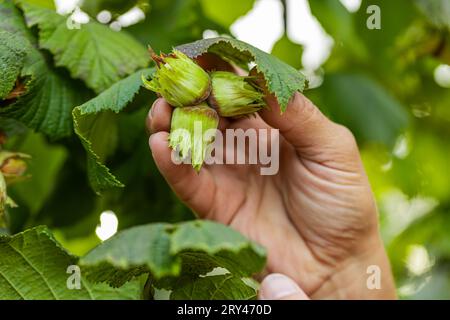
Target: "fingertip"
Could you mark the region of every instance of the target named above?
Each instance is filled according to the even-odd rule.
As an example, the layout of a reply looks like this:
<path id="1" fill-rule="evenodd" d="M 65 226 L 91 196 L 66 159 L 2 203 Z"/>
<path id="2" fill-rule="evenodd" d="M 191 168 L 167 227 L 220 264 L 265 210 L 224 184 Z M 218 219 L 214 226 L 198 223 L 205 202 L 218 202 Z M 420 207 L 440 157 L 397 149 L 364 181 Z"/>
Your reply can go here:
<path id="1" fill-rule="evenodd" d="M 167 141 L 168 136 L 168 132 L 161 131 L 159 132 L 153 133 L 149 138 L 149 144 L 152 149 L 155 147 L 160 145 L 163 140 L 165 140 Z"/>
<path id="2" fill-rule="evenodd" d="M 172 107 L 168 104 L 166 100 L 162 98 L 155 99 L 155 101 L 149 111 L 146 122 L 147 128 L 150 133 L 155 133 L 161 131 L 169 131 L 172 111 Z"/>
<path id="3" fill-rule="evenodd" d="M 166 153 L 171 151 L 170 150 L 168 143 L 168 139 L 169 133 L 164 131 L 159 131 L 161 132 L 153 133 L 149 138 L 149 145 L 154 158 L 156 160 Z"/>
<path id="4" fill-rule="evenodd" d="M 169 132 L 159 132 L 150 136 L 149 142 L 153 158 L 158 169 L 171 187 L 180 198 L 183 201 L 189 203 L 196 212 L 200 213 L 206 210 L 204 206 L 205 202 L 203 198 L 198 198 L 193 190 L 197 189 L 200 183 L 206 179 L 205 172 L 197 173 L 190 164 L 177 163 L 172 156 L 172 150 L 169 146 L 168 141 Z M 203 195 L 208 191 L 200 193 Z M 205 171 L 205 167 L 201 170 Z"/>
<path id="5" fill-rule="evenodd" d="M 264 278 L 261 284 L 259 294 L 259 299 L 262 300 L 309 300 L 309 299 L 305 292 L 301 289 L 295 281 L 288 277 L 282 274 L 277 273 L 273 273 Z"/>
<path id="6" fill-rule="evenodd" d="M 264 119 L 267 118 L 274 116 L 281 116 L 283 113 L 280 107 L 275 98 L 270 96 L 266 96 L 265 100 L 266 100 L 267 107 L 266 107 L 259 111 L 260 116 Z"/>
<path id="7" fill-rule="evenodd" d="M 152 154 L 154 160 L 158 168 L 165 177 L 176 165 L 172 162 L 172 150 L 169 146 L 169 133 L 164 131 L 160 131 L 151 135 L 149 139 L 149 144 Z"/>
<path id="8" fill-rule="evenodd" d="M 335 130 L 335 124 L 324 115 L 317 106 L 301 93 L 296 92 L 287 106 L 285 111 L 281 113 L 281 108 L 274 98 L 269 97 L 267 101 L 271 109 L 262 111 L 260 115 L 265 122 L 272 127 L 280 130 L 281 135 L 299 151 L 308 153 L 310 149 L 314 155 L 317 149 L 313 150 L 310 148 L 317 147 L 324 148 L 325 145 L 333 145 L 336 143 Z"/>
<path id="9" fill-rule="evenodd" d="M 171 182 L 174 180 L 173 173 L 185 173 L 185 171 L 194 171 L 190 165 L 180 163 L 176 163 L 172 157 L 173 150 L 169 147 L 169 133 L 164 131 L 160 131 L 151 135 L 149 139 L 149 143 L 152 155 L 158 168 L 167 179 Z M 175 177 L 179 174 L 175 174 Z"/>

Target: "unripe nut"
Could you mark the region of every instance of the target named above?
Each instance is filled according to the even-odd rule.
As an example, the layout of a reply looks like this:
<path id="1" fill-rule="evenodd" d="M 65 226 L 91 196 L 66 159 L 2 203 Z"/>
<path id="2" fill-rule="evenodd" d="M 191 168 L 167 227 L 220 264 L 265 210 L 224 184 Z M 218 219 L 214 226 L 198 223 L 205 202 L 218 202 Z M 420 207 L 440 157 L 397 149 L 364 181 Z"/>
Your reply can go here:
<path id="1" fill-rule="evenodd" d="M 254 77 L 242 77 L 230 72 L 219 71 L 210 73 L 212 84 L 212 90 L 208 100 L 209 105 L 215 109 L 221 117 L 239 117 L 257 112 L 267 106 L 264 100 L 264 95 L 261 89 L 252 81 Z"/>
<path id="2" fill-rule="evenodd" d="M 166 55 L 157 55 L 152 52 L 152 59 L 157 63 L 157 69 L 152 80 L 148 81 L 143 75 L 142 79 L 144 86 L 148 89 L 157 93 L 161 96 L 171 105 L 175 107 L 180 107 L 197 105 L 207 99 L 211 90 L 211 81 L 208 73 L 204 70 L 195 62 L 179 50 L 173 50 L 173 53 Z"/>
<path id="3" fill-rule="evenodd" d="M 219 118 L 216 112 L 205 103 L 196 106 L 179 108 L 175 108 L 172 114 L 171 127 L 169 138 L 169 145 L 171 148 L 179 151 L 179 155 L 184 159 L 188 156 L 190 151 L 191 157 L 191 164 L 196 171 L 200 170 L 203 164 L 208 148 L 214 141 L 216 129 L 218 128 Z"/>

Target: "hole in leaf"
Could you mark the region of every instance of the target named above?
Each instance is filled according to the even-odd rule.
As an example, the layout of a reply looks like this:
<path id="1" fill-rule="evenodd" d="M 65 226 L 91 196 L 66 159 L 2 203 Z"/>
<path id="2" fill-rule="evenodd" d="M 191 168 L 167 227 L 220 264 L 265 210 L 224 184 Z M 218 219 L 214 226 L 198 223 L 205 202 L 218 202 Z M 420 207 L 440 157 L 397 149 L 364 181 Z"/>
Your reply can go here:
<path id="1" fill-rule="evenodd" d="M 198 228 L 202 227 L 202 222 L 199 220 L 194 222 L 194 226 Z"/>
<path id="2" fill-rule="evenodd" d="M 178 228 L 177 226 L 169 225 L 171 226 L 166 226 L 164 230 L 164 232 L 165 232 L 170 235 L 171 234 L 173 234 Z"/>
<path id="3" fill-rule="evenodd" d="M 26 93 L 26 83 L 25 79 L 17 79 L 14 87 L 10 92 L 4 99 L 4 100 L 0 102 L 0 107 L 4 107 L 9 105 L 13 103 L 21 96 Z"/>

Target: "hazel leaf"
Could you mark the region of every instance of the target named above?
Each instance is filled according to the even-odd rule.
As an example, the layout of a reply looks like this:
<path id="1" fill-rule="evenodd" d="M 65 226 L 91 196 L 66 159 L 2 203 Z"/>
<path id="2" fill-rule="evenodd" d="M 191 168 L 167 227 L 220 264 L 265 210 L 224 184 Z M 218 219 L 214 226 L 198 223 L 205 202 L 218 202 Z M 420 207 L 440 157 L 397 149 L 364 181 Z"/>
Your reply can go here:
<path id="1" fill-rule="evenodd" d="M 81 258 L 80 263 L 84 274 L 91 280 L 97 282 L 106 282 L 113 286 L 120 286 L 137 276 L 144 273 L 149 273 L 159 287 L 172 288 L 175 280 L 181 277 L 188 277 L 193 278 L 207 273 L 218 267 L 225 268 L 232 274 L 239 277 L 247 277 L 261 271 L 265 263 L 265 250 L 242 235 L 226 226 L 213 222 L 196 220 L 177 224 L 160 223 L 138 226 L 120 232 L 97 247 Z"/>
<path id="2" fill-rule="evenodd" d="M 267 87 L 270 93 L 274 94 L 283 112 L 285 111 L 290 100 L 297 91 L 301 92 L 306 88 L 307 82 L 305 76 L 299 71 L 275 57 L 245 42 L 231 38 L 219 37 L 215 38 L 205 39 L 176 47 L 191 58 L 195 58 L 207 52 L 216 54 L 243 67 L 247 67 L 250 63 L 254 63 L 256 68 L 263 76 L 267 84 Z"/>
<path id="3" fill-rule="evenodd" d="M 154 73 L 154 68 L 139 71 L 128 77 L 118 82 L 94 98 L 81 105 L 74 108 L 73 113 L 74 128 L 84 147 L 88 154 L 87 164 L 89 181 L 91 186 L 95 192 L 99 194 L 107 189 L 115 187 L 123 187 L 123 185 L 110 171 L 104 164 L 107 159 L 114 151 L 117 140 L 117 127 L 115 115 L 121 111 L 132 102 L 141 89 L 141 75 L 148 76 Z"/>
<path id="4" fill-rule="evenodd" d="M 29 300 L 75 300 L 130 299 L 135 300 L 140 299 L 142 287 L 139 278 L 120 288 L 112 288 L 105 284 L 95 284 L 88 281 L 81 275 L 80 280 L 80 286 L 78 290 L 68 288 L 69 279 L 76 271 L 67 272 L 69 266 L 77 266 L 78 258 L 67 252 L 55 239 L 49 230 L 42 225 L 11 236 L 0 235 L 0 300 L 14 300 L 18 299 Z"/>
<path id="5" fill-rule="evenodd" d="M 55 11 L 27 1 L 17 0 L 23 10 L 29 27 L 37 26 L 39 30 L 39 46 L 50 51 L 53 55 L 56 66 L 61 66 L 68 69 L 72 78 L 82 79 L 88 87 L 99 93 L 106 89 L 116 82 L 139 69 L 148 66 L 149 60 L 146 48 L 125 32 L 117 32 L 106 26 L 94 21 L 85 24 L 75 25 L 69 29 L 66 17 L 60 15 Z"/>

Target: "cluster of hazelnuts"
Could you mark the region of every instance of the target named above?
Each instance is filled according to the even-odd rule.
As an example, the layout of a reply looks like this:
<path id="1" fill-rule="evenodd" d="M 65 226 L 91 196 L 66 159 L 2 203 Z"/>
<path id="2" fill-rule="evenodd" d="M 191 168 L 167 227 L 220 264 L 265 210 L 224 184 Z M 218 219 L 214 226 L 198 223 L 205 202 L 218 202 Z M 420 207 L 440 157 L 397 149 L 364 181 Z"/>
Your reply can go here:
<path id="1" fill-rule="evenodd" d="M 196 127 L 200 126 L 201 133 L 213 129 L 218 129 L 219 117 L 240 117 L 255 113 L 266 106 L 263 90 L 257 85 L 252 77 L 239 76 L 234 73 L 222 71 L 207 72 L 194 61 L 179 50 L 174 50 L 168 55 L 157 55 L 152 52 L 152 58 L 156 64 L 157 68 L 151 80 L 142 77 L 144 87 L 160 95 L 174 108 L 171 121 L 171 131 L 169 137 L 169 146 L 178 151 L 181 158 L 191 157 L 191 164 L 198 172 L 204 161 L 208 146 L 214 141 L 214 136 L 193 134 Z"/>

